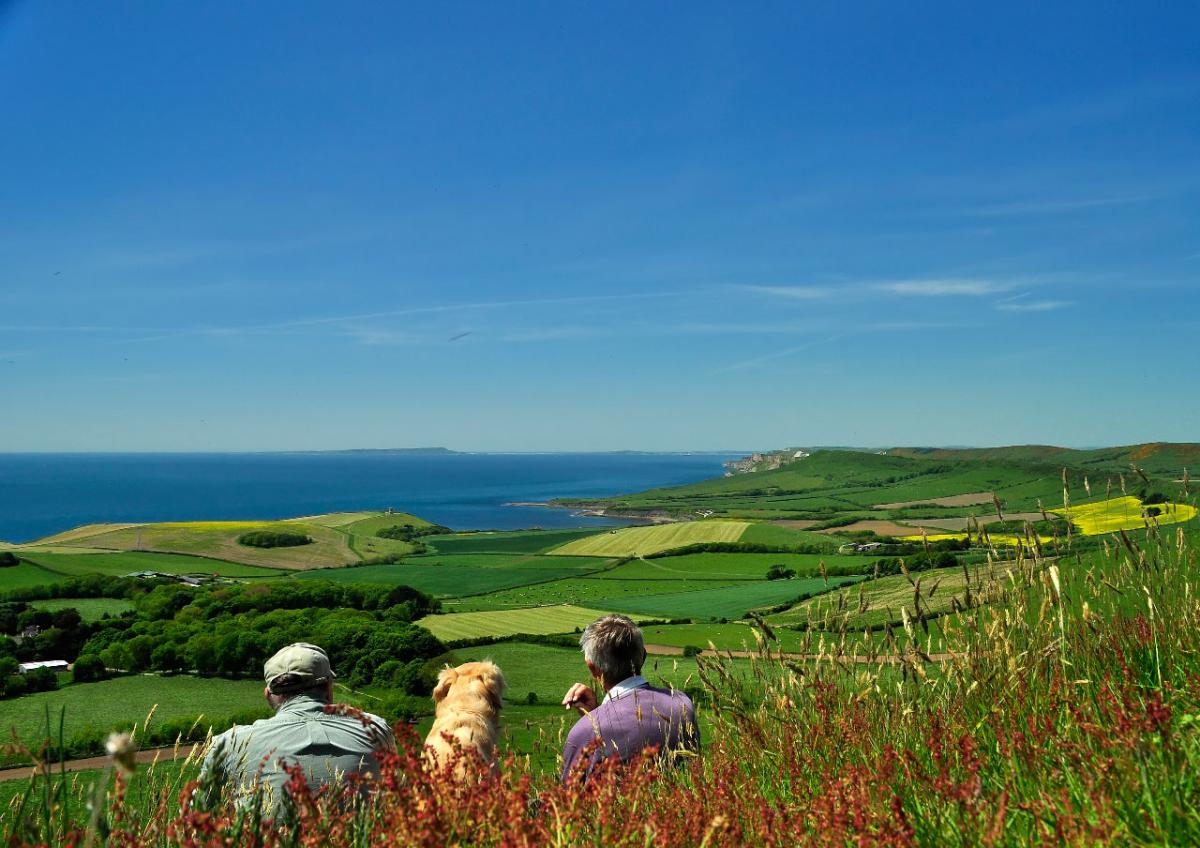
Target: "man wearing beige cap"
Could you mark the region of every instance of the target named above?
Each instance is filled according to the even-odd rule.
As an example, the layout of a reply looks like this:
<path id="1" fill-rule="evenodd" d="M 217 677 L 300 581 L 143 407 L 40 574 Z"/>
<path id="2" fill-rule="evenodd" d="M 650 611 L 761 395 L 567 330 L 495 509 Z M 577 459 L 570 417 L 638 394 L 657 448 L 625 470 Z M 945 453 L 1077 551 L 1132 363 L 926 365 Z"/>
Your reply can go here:
<path id="1" fill-rule="evenodd" d="M 243 799 L 261 789 L 273 805 L 283 800 L 283 788 L 290 778 L 286 768 L 299 764 L 304 770 L 309 788 L 314 791 L 339 784 L 350 774 L 377 776 L 379 769 L 377 753 L 395 750 L 394 738 L 386 720 L 367 713 L 363 717 L 329 714 L 325 708 L 332 703 L 333 674 L 326 651 L 312 644 L 296 643 L 282 649 L 264 663 L 265 698 L 276 714 L 247 726 L 235 726 L 214 739 L 202 766 L 199 785 L 210 798 L 228 792 Z"/>

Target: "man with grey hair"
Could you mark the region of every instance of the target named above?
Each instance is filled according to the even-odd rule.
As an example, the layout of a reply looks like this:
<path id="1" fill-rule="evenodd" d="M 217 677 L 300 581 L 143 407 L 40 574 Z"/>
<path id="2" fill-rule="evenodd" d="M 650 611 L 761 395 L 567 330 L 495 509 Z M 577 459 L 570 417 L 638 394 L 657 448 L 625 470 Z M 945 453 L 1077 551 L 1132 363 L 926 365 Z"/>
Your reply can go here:
<path id="1" fill-rule="evenodd" d="M 581 716 L 570 732 L 564 747 L 562 781 L 566 783 L 578 767 L 585 777 L 600 760 L 616 756 L 623 762 L 648 749 L 656 750 L 665 757 L 673 758 L 683 752 L 698 752 L 699 740 L 693 704 L 681 691 L 652 687 L 641 673 L 646 656 L 642 632 L 632 620 L 623 615 L 607 615 L 591 623 L 582 634 L 580 642 L 587 668 L 605 694 L 601 703 L 591 687 L 578 682 L 568 690 L 562 701 L 564 708 L 577 710 Z M 585 765 L 582 760 L 586 750 L 592 751 Z"/>
<path id="2" fill-rule="evenodd" d="M 377 775 L 379 771 L 378 753 L 396 750 L 393 734 L 385 720 L 372 714 L 345 715 L 325 709 L 333 702 L 333 673 L 325 650 L 307 643 L 295 643 L 280 650 L 264 663 L 265 699 L 276 715 L 247 726 L 235 726 L 213 740 L 202 766 L 199 783 L 210 799 L 228 791 L 243 800 L 262 790 L 269 805 L 278 805 L 284 799 L 284 787 L 290 779 L 288 767 L 302 766 L 308 786 L 313 792 L 342 783 L 348 775 Z"/>

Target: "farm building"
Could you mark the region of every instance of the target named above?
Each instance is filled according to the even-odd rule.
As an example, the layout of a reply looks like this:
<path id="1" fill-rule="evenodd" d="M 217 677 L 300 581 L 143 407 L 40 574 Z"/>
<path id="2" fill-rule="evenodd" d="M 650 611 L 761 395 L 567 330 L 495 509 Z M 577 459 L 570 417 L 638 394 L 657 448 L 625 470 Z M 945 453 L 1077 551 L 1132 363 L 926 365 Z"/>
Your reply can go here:
<path id="1" fill-rule="evenodd" d="M 883 543 L 879 542 L 858 543 L 850 542 L 839 546 L 838 553 L 855 552 L 869 552 L 879 549 Z"/>

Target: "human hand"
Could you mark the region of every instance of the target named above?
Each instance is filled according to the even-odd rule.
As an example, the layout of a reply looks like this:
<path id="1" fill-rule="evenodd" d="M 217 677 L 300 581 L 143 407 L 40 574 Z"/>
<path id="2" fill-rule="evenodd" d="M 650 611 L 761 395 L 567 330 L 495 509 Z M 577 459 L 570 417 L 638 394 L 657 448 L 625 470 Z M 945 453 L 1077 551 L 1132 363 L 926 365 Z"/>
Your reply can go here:
<path id="1" fill-rule="evenodd" d="M 575 709 L 582 715 L 592 711 L 597 707 L 598 703 L 595 693 L 590 687 L 581 683 L 575 683 L 567 692 L 562 700 L 562 704 L 565 709 Z"/>

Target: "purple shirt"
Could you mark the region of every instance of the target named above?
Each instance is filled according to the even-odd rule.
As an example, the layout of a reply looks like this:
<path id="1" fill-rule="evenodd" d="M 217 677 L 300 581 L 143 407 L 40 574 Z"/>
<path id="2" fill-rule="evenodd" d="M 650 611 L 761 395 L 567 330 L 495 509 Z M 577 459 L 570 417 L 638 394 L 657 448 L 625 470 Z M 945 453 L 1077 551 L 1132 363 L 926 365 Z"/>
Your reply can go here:
<path id="1" fill-rule="evenodd" d="M 684 750 L 699 751 L 699 739 L 693 704 L 683 692 L 644 685 L 637 688 L 621 689 L 616 698 L 611 695 L 592 712 L 580 718 L 569 733 L 564 748 L 562 781 L 566 782 L 584 750 L 598 738 L 604 741 L 591 755 L 587 771 L 602 759 L 617 755 L 624 763 L 647 748 L 657 747 L 664 753 Z"/>

